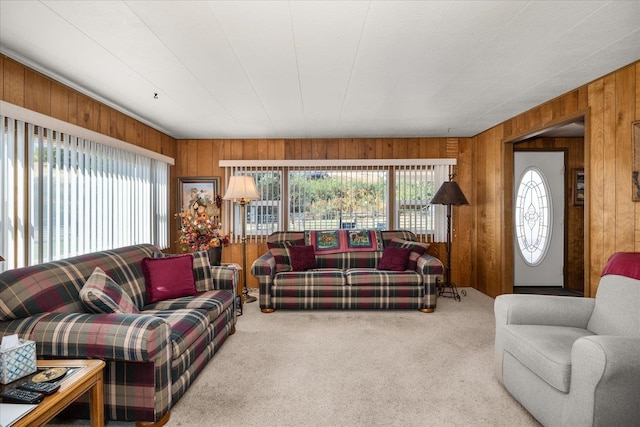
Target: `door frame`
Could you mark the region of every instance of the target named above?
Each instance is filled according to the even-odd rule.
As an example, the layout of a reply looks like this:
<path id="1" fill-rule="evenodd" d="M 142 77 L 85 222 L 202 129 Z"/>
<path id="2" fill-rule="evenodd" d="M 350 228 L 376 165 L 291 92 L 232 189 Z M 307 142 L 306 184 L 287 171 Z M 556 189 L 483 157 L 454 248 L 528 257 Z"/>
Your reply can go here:
<path id="1" fill-rule="evenodd" d="M 568 272 L 567 268 L 568 262 L 568 226 L 566 218 L 569 206 L 569 199 L 567 192 L 567 187 L 568 177 L 567 173 L 568 163 L 567 157 L 568 150 L 565 148 L 525 148 L 519 149 L 514 146 L 513 152 L 563 152 L 563 166 L 565 173 L 564 191 L 563 210 L 563 275 L 563 289 L 566 288 L 568 276 Z M 515 187 L 512 183 L 511 197 L 514 198 Z M 515 251 L 512 265 L 515 265 Z M 515 272 L 514 270 L 513 281 L 515 283 Z M 513 175 L 513 180 L 515 184 L 516 177 Z M 517 145 L 517 142 L 512 144 L 513 145 Z M 516 249 L 514 244 L 514 250 Z"/>
<path id="2" fill-rule="evenodd" d="M 591 271 L 590 266 L 589 217 L 590 140 L 590 119 L 589 108 L 550 122 L 543 126 L 535 127 L 524 132 L 520 132 L 502 140 L 501 148 L 502 154 L 502 188 L 504 194 L 502 198 L 502 224 L 504 224 L 504 239 L 502 247 L 502 256 L 503 262 L 501 268 L 502 283 L 500 293 L 513 293 L 514 283 L 514 233 L 513 188 L 515 180 L 514 173 L 514 144 L 542 133 L 551 128 L 580 120 L 584 120 L 585 125 L 584 138 L 585 199 L 584 206 L 584 252 L 583 259 L 585 272 Z M 591 295 L 589 275 L 584 274 L 584 297 Z M 506 197 L 506 189 L 509 189 L 509 196 Z"/>

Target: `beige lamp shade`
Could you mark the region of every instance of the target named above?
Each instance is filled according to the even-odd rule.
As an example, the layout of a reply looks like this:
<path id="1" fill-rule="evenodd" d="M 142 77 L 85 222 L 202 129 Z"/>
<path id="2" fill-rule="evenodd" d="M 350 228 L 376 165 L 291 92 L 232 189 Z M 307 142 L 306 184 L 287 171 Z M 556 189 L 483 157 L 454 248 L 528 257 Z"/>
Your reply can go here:
<path id="1" fill-rule="evenodd" d="M 261 198 L 256 188 L 254 178 L 250 176 L 231 176 L 228 185 L 226 192 L 223 198 L 224 200 L 241 201 L 247 202 L 253 200 L 257 200 Z"/>

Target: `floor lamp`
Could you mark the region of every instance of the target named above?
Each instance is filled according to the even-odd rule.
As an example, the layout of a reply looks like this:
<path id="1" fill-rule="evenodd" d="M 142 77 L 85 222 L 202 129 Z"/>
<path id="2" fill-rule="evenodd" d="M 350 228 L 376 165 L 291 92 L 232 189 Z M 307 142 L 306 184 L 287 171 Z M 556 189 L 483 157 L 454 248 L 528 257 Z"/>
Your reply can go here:
<path id="1" fill-rule="evenodd" d="M 242 270 L 243 292 L 243 303 L 250 303 L 256 301 L 257 297 L 249 296 L 246 280 L 247 262 L 246 239 L 246 206 L 252 200 L 256 200 L 261 199 L 252 176 L 231 176 L 228 185 L 226 192 L 223 198 L 225 200 L 231 200 L 235 203 L 239 204 L 241 208 L 242 233 L 241 237 L 242 247 Z"/>
<path id="2" fill-rule="evenodd" d="M 445 281 L 440 289 L 439 295 L 451 297 L 460 302 L 460 296 L 455 285 L 451 280 L 451 219 L 452 205 L 466 205 L 468 202 L 457 183 L 451 180 L 443 183 L 431 201 L 430 204 L 439 204 L 447 206 L 447 242 L 446 244 L 447 258 L 445 273 Z M 465 294 L 463 290 L 463 295 Z"/>

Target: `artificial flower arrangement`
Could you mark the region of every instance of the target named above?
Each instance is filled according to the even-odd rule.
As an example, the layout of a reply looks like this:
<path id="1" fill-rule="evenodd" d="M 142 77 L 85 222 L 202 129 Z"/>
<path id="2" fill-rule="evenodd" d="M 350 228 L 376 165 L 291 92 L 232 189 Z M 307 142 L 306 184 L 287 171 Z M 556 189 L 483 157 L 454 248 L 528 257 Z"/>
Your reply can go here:
<path id="1" fill-rule="evenodd" d="M 188 252 L 203 251 L 222 246 L 228 246 L 231 234 L 222 235 L 221 225 L 217 220 L 218 215 L 212 215 L 207 205 L 195 203 L 191 206 L 189 210 L 183 211 L 175 215 L 181 221 L 180 228 L 180 235 L 177 242 L 183 252 Z M 218 213 L 221 203 L 221 198 L 217 195 L 216 202 Z"/>

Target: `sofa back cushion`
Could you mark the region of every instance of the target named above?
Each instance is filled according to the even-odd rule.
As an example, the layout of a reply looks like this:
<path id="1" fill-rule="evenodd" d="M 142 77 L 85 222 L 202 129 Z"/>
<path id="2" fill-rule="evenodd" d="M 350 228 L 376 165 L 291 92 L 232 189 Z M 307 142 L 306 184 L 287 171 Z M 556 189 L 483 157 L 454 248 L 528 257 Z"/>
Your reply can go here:
<path id="1" fill-rule="evenodd" d="M 383 240 L 384 247 L 388 247 L 394 238 L 409 241 L 417 241 L 416 234 L 408 230 L 389 230 L 387 231 L 381 231 L 381 236 Z"/>
<path id="2" fill-rule="evenodd" d="M 98 252 L 22 268 L 6 271 L 0 274 L 0 321 L 4 321 L 28 317 L 46 312 L 76 313 L 85 311 L 79 295 L 80 290 L 96 268 L 100 267 L 105 273 L 121 286 L 138 308 L 144 307 L 145 283 L 141 263 L 142 259 L 160 251 L 153 245 L 145 244 Z"/>

